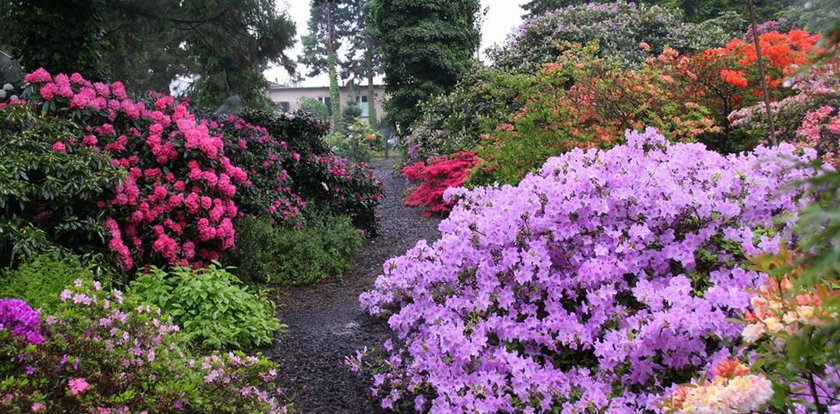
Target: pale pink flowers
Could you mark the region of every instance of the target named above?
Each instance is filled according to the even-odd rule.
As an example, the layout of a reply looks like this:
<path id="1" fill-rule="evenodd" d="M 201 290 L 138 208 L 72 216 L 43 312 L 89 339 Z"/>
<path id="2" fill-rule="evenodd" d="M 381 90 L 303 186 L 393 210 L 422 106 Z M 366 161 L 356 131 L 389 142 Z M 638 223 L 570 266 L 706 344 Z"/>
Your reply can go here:
<path id="1" fill-rule="evenodd" d="M 68 381 L 68 386 L 70 390 L 71 395 L 77 395 L 83 392 L 89 388 L 90 384 L 83 378 L 73 378 Z"/>

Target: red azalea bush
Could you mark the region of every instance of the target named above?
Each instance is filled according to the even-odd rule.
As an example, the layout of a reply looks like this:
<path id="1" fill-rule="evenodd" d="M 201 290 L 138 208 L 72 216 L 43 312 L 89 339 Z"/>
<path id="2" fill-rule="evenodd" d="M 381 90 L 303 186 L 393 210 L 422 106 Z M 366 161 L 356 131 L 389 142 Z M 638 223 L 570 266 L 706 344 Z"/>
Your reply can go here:
<path id="1" fill-rule="evenodd" d="M 206 123 L 197 119 L 189 110 L 187 103 L 175 101 L 170 95 L 150 95 L 140 101 L 128 98 L 122 83 L 91 83 L 77 74 L 52 76 L 43 68 L 25 76 L 28 86 L 25 96 L 29 103 L 38 106 L 46 116 L 71 118 L 85 126 L 85 135 L 76 139 L 54 142 L 53 149 L 62 153 L 69 147 L 89 147 L 109 152 L 113 164 L 128 171 L 128 176 L 122 184 L 116 186 L 106 198 L 98 202 L 97 207 L 107 211 L 105 225 L 109 234 L 108 247 L 117 257 L 123 269 L 152 264 L 171 265 L 180 264 L 200 267 L 234 245 L 234 229 L 232 219 L 239 214 L 234 200 L 238 185 L 247 183 L 247 173 L 225 157 L 223 137 L 211 133 Z"/>
<path id="2" fill-rule="evenodd" d="M 453 154 L 432 158 L 425 162 L 419 162 L 403 167 L 402 174 L 408 179 L 414 181 L 421 181 L 420 185 L 404 200 L 404 204 L 408 206 L 426 207 L 425 216 L 448 213 L 454 203 L 444 201 L 443 195 L 447 188 L 461 186 L 469 176 L 472 168 L 480 162 L 474 153 L 461 151 Z"/>
<path id="3" fill-rule="evenodd" d="M 249 180 L 237 189 L 235 200 L 241 214 L 253 217 L 266 217 L 276 224 L 295 221 L 300 218 L 301 211 L 306 205 L 305 201 L 296 193 L 292 191 L 292 179 L 285 166 L 296 164 L 300 158 L 298 153 L 291 150 L 286 142 L 269 134 L 265 127 L 252 124 L 235 115 L 226 115 L 210 121 L 209 125 L 213 134 L 217 133 L 223 137 L 225 148 L 225 153 L 233 163 L 247 171 Z"/>

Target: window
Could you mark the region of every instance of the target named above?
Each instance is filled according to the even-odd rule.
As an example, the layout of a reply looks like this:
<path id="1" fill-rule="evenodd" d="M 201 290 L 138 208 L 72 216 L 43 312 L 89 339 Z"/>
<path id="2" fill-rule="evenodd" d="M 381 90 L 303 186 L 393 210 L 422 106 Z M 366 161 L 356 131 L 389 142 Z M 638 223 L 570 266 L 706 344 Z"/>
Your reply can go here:
<path id="1" fill-rule="evenodd" d="M 357 105 L 361 108 L 361 117 L 366 118 L 370 117 L 369 111 L 368 100 L 368 96 L 366 95 L 360 95 L 356 96 L 356 101 Z"/>
<path id="2" fill-rule="evenodd" d="M 331 100 L 329 96 L 319 96 L 318 95 L 317 100 L 325 105 L 328 109 L 328 112 L 331 116 L 332 114 Z"/>
<path id="3" fill-rule="evenodd" d="M 277 103 L 278 107 L 284 112 L 289 112 L 290 110 L 290 102 L 284 101 L 282 101 Z"/>

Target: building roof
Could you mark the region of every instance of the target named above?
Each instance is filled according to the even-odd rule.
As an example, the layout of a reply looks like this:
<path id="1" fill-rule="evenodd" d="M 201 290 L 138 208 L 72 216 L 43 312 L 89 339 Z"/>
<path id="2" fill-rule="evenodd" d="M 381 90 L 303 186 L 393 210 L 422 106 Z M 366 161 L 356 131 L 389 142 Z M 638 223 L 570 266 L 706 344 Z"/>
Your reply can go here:
<path id="1" fill-rule="evenodd" d="M 330 86 L 292 86 L 280 85 L 269 81 L 269 90 L 274 90 L 328 90 Z M 381 84 L 373 84 L 374 88 L 382 88 L 385 86 Z M 358 89 L 363 90 L 367 88 L 367 85 L 358 85 Z M 345 90 L 350 88 L 342 86 L 338 89 Z"/>

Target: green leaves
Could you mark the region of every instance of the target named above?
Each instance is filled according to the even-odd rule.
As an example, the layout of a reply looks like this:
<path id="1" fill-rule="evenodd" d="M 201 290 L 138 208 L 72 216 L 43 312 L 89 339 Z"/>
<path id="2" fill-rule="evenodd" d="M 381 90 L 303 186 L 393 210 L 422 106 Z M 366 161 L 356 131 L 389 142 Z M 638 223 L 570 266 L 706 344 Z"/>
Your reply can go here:
<path id="1" fill-rule="evenodd" d="M 124 178 L 124 172 L 112 166 L 106 154 L 83 146 L 70 146 L 65 153 L 51 148 L 57 142 L 69 142 L 83 136 L 83 129 L 71 120 L 54 117 L 45 117 L 29 106 L 15 105 L 0 111 L 0 176 L 0 267 L 13 262 L 18 255 L 27 256 L 49 249 L 52 243 L 84 252 L 101 245 L 103 230 L 100 224 L 102 212 L 91 201 L 103 198 L 103 194 Z"/>
<path id="2" fill-rule="evenodd" d="M 477 51 L 480 40 L 479 19 L 480 5 L 478 0 L 429 0 L 421 2 L 409 0 L 372 0 L 372 20 L 379 37 L 387 88 L 391 96 L 387 106 L 391 123 L 405 131 L 410 129 L 419 116 L 415 108 L 418 103 L 430 97 L 450 91 L 461 77 L 471 68 L 473 54 Z"/>
<path id="3" fill-rule="evenodd" d="M 274 334 L 287 328 L 275 316 L 275 305 L 268 300 L 263 292 L 254 292 L 239 284 L 239 280 L 216 262 L 210 268 L 198 270 L 182 267 L 175 268 L 168 272 L 154 267 L 150 273 L 138 277 L 129 287 L 129 296 L 140 302 L 156 305 L 173 318 L 173 322 L 181 327 L 184 335 L 191 342 L 204 348 L 215 349 L 240 349 L 270 345 L 274 340 Z"/>

